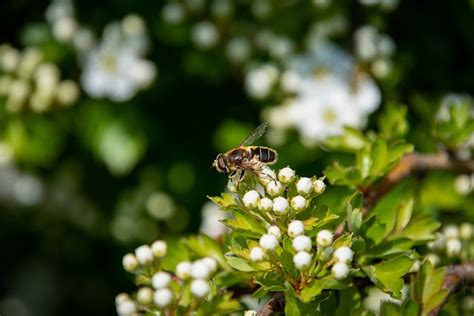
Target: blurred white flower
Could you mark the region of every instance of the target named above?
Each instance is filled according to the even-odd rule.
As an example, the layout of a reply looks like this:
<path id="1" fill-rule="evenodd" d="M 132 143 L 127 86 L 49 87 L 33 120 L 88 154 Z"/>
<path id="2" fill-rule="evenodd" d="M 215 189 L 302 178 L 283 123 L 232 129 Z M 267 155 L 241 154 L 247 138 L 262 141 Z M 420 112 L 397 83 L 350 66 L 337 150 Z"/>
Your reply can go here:
<path id="1" fill-rule="evenodd" d="M 288 89 L 293 90 L 293 96 L 285 99 L 282 105 L 271 107 L 264 113 L 264 117 L 273 128 L 287 129 L 293 127 L 298 130 L 304 144 L 312 145 L 332 136 L 336 136 L 342 134 L 344 126 L 348 126 L 356 128 L 363 128 L 366 124 L 368 115 L 377 109 L 381 101 L 381 93 L 374 81 L 367 74 L 354 71 L 355 67 L 353 60 L 349 55 L 325 41 L 319 40 L 309 53 L 294 58 L 287 64 L 287 69 L 284 73 L 288 76 L 287 71 L 291 71 L 291 82 L 286 84 Z M 290 79 L 282 77 L 286 82 Z"/>
<path id="2" fill-rule="evenodd" d="M 164 21 L 170 24 L 177 24 L 183 21 L 185 17 L 185 12 L 183 7 L 180 3 L 176 2 L 172 2 L 165 4 L 166 5 L 162 8 L 161 15 Z"/>
<path id="3" fill-rule="evenodd" d="M 212 47 L 216 45 L 219 39 L 219 34 L 217 29 L 215 25 L 208 21 L 204 21 L 198 23 L 194 25 L 191 31 L 191 36 L 192 40 L 197 47 L 203 49 L 207 49 Z"/>
<path id="4" fill-rule="evenodd" d="M 102 41 L 92 49 L 85 54 L 83 61 L 83 72 L 81 78 L 81 83 L 85 91 L 91 96 L 95 98 L 108 98 L 113 101 L 126 101 L 132 98 L 139 90 L 147 87 L 152 82 L 156 75 L 156 68 L 153 63 L 144 59 L 142 55 L 146 46 L 146 40 L 141 32 L 131 34 L 128 29 L 126 34 L 123 26 L 116 23 L 112 23 L 105 28 Z"/>
<path id="5" fill-rule="evenodd" d="M 245 79 L 245 87 L 249 95 L 254 98 L 259 99 L 263 99 L 269 95 L 278 77 L 278 71 L 275 66 L 269 65 L 263 65 L 256 68 L 252 69 L 246 74 Z"/>
<path id="6" fill-rule="evenodd" d="M 220 210 L 218 206 L 211 202 L 206 202 L 203 206 L 201 211 L 202 215 L 202 220 L 200 228 L 200 232 L 205 234 L 214 239 L 217 239 L 227 234 L 229 229 L 220 221 L 228 217 L 228 213 Z"/>

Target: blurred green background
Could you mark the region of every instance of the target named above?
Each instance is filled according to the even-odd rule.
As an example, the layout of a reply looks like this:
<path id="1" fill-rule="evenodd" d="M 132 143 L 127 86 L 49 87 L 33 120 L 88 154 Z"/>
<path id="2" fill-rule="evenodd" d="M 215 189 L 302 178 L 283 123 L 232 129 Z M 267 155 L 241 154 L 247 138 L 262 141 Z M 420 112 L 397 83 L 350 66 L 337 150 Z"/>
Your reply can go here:
<path id="1" fill-rule="evenodd" d="M 150 48 L 147 59 L 155 63 L 159 75 L 152 85 L 128 101 L 119 104 L 87 97 L 84 93 L 75 106 L 66 110 L 39 114 L 26 111 L 12 115 L 5 111 L 1 101 L 0 126 L 1 138 L 16 146 L 15 163 L 0 166 L 0 315 L 115 315 L 114 298 L 117 293 L 133 289 L 131 278 L 121 267 L 121 257 L 137 246 L 158 239 L 171 239 L 199 231 L 201 211 L 207 195 L 216 195 L 224 189 L 227 179 L 209 167 L 218 153 L 237 145 L 261 120 L 262 107 L 270 106 L 248 98 L 242 87 L 243 74 L 232 67 L 217 51 L 197 51 L 179 36 L 174 37 L 162 24 L 160 14 L 164 1 L 99 1 L 82 0 L 75 3 L 76 18 L 98 34 L 109 21 L 120 19 L 130 13 L 136 13 L 144 19 L 150 40 Z M 431 101 L 449 91 L 473 93 L 474 67 L 474 14 L 469 1 L 401 1 L 396 10 L 388 14 L 381 14 L 354 1 L 342 1 L 333 6 L 347 18 L 349 34 L 368 21 L 383 28 L 396 44 L 395 68 L 399 76 L 381 84 L 385 100 L 429 105 L 410 108 L 409 119 L 420 128 L 409 133 L 409 140 L 423 148 L 433 148 L 424 143 L 425 113 L 437 109 L 437 103 Z M 0 41 L 20 49 L 38 43 L 60 67 L 62 76 L 77 79 L 79 71 L 71 49 L 52 40 L 44 15 L 50 1 L 7 1 L 0 2 L 1 19 Z M 299 141 L 296 133 L 291 133 L 286 143 L 276 147 L 281 155 L 277 166 L 291 165 L 301 175 L 319 173 L 334 159 L 347 159 L 344 153 L 328 155 L 325 151 L 315 148 L 306 149 Z M 306 9 L 297 1 L 285 1 L 288 10 L 272 23 L 285 29 L 308 19 Z M 339 45 L 350 50 L 351 40 L 348 36 L 335 39 Z M 431 97 L 430 101 L 420 102 L 421 95 Z M 369 128 L 375 125 L 374 114 L 369 121 Z M 168 215 L 162 213 L 165 206 L 172 209 Z"/>

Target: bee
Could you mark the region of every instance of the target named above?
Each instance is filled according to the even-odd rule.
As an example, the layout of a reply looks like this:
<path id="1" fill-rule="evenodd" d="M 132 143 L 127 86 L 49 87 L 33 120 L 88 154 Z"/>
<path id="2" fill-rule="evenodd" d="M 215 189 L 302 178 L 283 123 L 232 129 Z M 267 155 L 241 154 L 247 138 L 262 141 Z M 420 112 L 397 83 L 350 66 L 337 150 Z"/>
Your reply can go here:
<path id="1" fill-rule="evenodd" d="M 273 164 L 277 161 L 278 155 L 276 151 L 268 147 L 258 146 L 249 146 L 263 135 L 269 123 L 262 123 L 241 143 L 239 147 L 230 150 L 217 156 L 212 165 L 217 171 L 231 177 L 239 174 L 239 180 L 242 179 L 246 171 L 254 174 L 260 176 L 265 166 Z"/>

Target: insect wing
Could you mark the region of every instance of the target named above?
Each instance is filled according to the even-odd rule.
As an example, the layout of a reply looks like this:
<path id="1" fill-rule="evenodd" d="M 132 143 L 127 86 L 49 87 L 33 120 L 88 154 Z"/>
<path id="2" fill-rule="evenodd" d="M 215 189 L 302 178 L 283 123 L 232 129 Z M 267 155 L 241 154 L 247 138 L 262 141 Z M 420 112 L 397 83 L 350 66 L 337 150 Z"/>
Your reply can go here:
<path id="1" fill-rule="evenodd" d="M 265 122 L 261 124 L 239 145 L 241 146 L 246 146 L 251 144 L 261 137 L 265 132 L 266 129 L 269 123 Z"/>

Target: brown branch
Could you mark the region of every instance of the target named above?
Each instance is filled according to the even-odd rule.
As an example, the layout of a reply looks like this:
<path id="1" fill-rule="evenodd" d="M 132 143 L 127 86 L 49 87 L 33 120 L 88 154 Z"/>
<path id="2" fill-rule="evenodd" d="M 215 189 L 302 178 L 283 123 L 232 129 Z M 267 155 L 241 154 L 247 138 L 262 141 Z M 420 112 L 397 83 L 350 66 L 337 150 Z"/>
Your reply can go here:
<path id="1" fill-rule="evenodd" d="M 282 292 L 278 292 L 273 295 L 271 299 L 263 305 L 261 309 L 257 312 L 257 316 L 268 316 L 272 315 L 278 311 L 283 310 L 284 308 L 284 298 Z"/>
<path id="2" fill-rule="evenodd" d="M 402 181 L 410 176 L 432 170 L 451 170 L 461 172 L 474 172 L 474 160 L 460 160 L 456 157 L 450 156 L 448 152 L 444 151 L 440 151 L 435 154 L 424 154 L 416 152 L 405 155 L 397 166 L 386 175 L 382 180 L 367 188 L 362 188 L 358 189 L 364 194 L 364 205 L 361 211 L 363 216 L 386 194 Z M 336 228 L 335 233 L 336 238 L 344 232 L 344 222 Z"/>
<path id="3" fill-rule="evenodd" d="M 474 285 L 474 261 L 466 263 L 447 267 L 446 272 L 442 286 L 442 289 L 448 290 L 448 294 L 444 300 L 440 304 L 430 311 L 429 316 L 434 316 L 438 315 L 445 304 L 448 301 L 449 297 L 461 287 L 465 285 Z"/>

